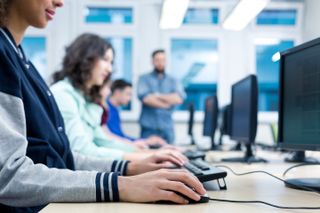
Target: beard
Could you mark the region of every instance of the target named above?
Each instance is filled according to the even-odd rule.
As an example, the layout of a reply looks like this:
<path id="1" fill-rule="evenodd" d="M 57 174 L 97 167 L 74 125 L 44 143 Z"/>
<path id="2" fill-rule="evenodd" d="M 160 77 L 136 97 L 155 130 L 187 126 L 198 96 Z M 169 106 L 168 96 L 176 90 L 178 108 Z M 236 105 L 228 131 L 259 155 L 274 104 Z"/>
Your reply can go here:
<path id="1" fill-rule="evenodd" d="M 164 69 L 161 69 L 155 68 L 156 73 L 159 74 L 163 74 L 164 73 Z"/>

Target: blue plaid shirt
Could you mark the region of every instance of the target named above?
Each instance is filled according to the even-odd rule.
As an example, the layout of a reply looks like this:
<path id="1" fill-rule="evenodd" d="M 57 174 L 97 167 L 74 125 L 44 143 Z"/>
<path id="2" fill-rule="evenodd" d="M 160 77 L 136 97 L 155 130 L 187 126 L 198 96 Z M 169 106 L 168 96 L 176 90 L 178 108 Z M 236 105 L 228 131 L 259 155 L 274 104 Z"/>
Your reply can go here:
<path id="1" fill-rule="evenodd" d="M 138 98 L 142 101 L 147 95 L 157 93 L 161 94 L 178 93 L 184 100 L 185 96 L 185 93 L 183 89 L 181 84 L 173 78 L 167 74 L 164 74 L 162 78 L 158 78 L 158 74 L 154 71 L 153 72 L 143 75 L 139 78 L 138 87 Z M 139 122 L 142 127 L 161 130 L 172 129 L 173 125 L 172 114 L 175 108 L 174 105 L 168 109 L 162 109 L 156 108 L 143 104 L 142 105 L 142 109 Z"/>

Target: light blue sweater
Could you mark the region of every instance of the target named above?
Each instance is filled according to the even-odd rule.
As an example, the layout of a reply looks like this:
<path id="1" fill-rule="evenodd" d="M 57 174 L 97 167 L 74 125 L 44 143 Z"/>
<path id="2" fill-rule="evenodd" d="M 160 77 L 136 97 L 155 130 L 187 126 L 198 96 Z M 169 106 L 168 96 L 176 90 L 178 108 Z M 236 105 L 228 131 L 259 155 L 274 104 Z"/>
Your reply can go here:
<path id="1" fill-rule="evenodd" d="M 125 153 L 132 152 L 136 149 L 128 145 L 120 143 L 109 138 L 105 133 L 100 125 L 102 115 L 103 111 L 102 107 L 94 103 L 87 101 L 80 91 L 74 88 L 68 78 L 58 82 L 51 87 L 51 90 L 55 98 L 63 117 L 65 123 L 66 133 L 70 142 L 72 150 L 88 156 L 111 159 L 122 159 L 124 154 Z"/>

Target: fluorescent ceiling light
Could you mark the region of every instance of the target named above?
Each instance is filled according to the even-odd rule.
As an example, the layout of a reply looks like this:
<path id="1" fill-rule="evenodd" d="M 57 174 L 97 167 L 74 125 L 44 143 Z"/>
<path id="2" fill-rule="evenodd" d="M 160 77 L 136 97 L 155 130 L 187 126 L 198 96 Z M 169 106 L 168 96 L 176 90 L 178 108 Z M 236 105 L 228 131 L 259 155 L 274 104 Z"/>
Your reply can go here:
<path id="1" fill-rule="evenodd" d="M 280 42 L 280 40 L 275 38 L 256 38 L 258 39 L 254 39 L 254 44 L 257 45 L 269 45 L 267 46 L 278 45 Z"/>
<path id="2" fill-rule="evenodd" d="M 180 27 L 182 23 L 189 4 L 189 0 L 164 0 L 163 6 L 162 7 L 162 11 L 160 23 L 160 28 L 163 29 L 175 29 Z"/>
<path id="3" fill-rule="evenodd" d="M 272 57 L 272 61 L 275 62 L 279 61 L 281 57 L 280 52 L 276 52 Z"/>
<path id="4" fill-rule="evenodd" d="M 249 24 L 251 20 L 255 18 L 265 7 L 268 4 L 269 0 L 240 0 L 240 1 L 229 15 L 225 20 L 223 24 L 223 28 L 230 30 L 239 31 L 243 29 Z"/>

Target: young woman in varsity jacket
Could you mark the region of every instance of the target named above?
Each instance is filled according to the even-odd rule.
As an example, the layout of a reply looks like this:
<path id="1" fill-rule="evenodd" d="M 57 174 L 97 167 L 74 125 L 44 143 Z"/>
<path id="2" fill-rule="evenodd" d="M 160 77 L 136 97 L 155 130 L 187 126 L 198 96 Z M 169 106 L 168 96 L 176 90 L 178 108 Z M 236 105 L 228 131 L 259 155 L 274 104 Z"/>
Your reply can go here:
<path id="1" fill-rule="evenodd" d="M 177 164 L 181 163 L 178 159 L 168 155 L 154 156 L 150 157 L 143 162 L 109 161 L 101 159 L 94 159 L 71 152 L 68 140 L 64 130 L 64 125 L 62 117 L 50 91 L 31 62 L 26 58 L 20 44 L 26 30 L 30 26 L 44 28 L 50 20 L 54 18 L 55 10 L 63 5 L 63 0 L 0 0 L 0 118 L 0 212 L 37 212 L 47 204 L 51 202 L 104 202 L 113 201 L 150 202 L 160 200 L 169 200 L 179 203 L 187 203 L 186 200 L 172 191 L 177 191 L 195 200 L 200 200 L 199 194 L 204 194 L 205 190 L 195 177 L 184 171 L 179 170 L 173 171 L 163 169 L 142 174 L 146 167 L 159 166 L 156 162 L 169 161 Z M 195 192 L 185 185 L 195 188 Z"/>

